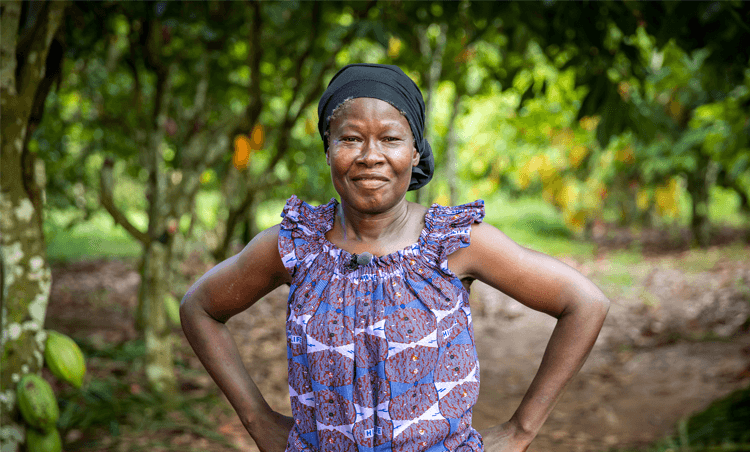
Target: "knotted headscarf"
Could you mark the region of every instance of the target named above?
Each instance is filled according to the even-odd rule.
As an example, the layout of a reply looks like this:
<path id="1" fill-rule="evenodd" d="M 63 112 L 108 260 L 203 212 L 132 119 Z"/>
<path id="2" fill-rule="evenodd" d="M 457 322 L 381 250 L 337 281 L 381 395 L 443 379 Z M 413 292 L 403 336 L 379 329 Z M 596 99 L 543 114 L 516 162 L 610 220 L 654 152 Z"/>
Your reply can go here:
<path id="1" fill-rule="evenodd" d="M 349 98 L 369 97 L 379 99 L 387 102 L 406 114 L 420 158 L 418 165 L 412 169 L 412 176 L 408 190 L 415 190 L 427 184 L 432 178 L 434 171 L 434 159 L 430 145 L 424 136 L 425 118 L 425 106 L 421 91 L 414 82 L 398 66 L 377 64 L 351 64 L 342 68 L 331 80 L 318 105 L 319 131 L 326 153 L 329 146 L 325 134 L 329 126 L 328 120 L 335 108 Z"/>

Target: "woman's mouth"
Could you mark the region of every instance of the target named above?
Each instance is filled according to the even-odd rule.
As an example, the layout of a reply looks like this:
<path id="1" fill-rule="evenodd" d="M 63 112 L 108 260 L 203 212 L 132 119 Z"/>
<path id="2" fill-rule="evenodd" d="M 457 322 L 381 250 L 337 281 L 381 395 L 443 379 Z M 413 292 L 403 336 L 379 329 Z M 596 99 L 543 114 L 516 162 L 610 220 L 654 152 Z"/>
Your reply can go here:
<path id="1" fill-rule="evenodd" d="M 380 187 L 384 185 L 388 182 L 388 179 L 382 176 L 378 175 L 361 175 L 356 177 L 352 178 L 352 182 L 353 182 L 358 186 L 369 189 L 375 189 Z"/>

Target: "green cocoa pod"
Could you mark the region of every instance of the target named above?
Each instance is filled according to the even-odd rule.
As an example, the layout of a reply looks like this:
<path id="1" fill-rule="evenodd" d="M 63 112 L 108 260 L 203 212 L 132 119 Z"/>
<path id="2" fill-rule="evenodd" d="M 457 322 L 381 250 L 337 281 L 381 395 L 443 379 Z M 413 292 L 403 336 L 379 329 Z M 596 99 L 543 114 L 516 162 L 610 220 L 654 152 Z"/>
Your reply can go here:
<path id="1" fill-rule="evenodd" d="M 29 427 L 26 434 L 26 448 L 27 452 L 62 452 L 62 443 L 60 435 L 57 429 L 53 428 L 46 432 L 40 432 Z"/>
<path id="2" fill-rule="evenodd" d="M 86 371 L 83 353 L 76 343 L 69 337 L 63 334 L 53 331 L 48 331 L 48 336 L 45 347 L 45 361 L 47 366 L 56 377 L 72 385 L 77 388 L 81 388 Z"/>
<path id="3" fill-rule="evenodd" d="M 59 416 L 59 409 L 56 398 L 51 387 L 48 382 L 38 375 L 32 374 L 27 374 L 21 378 L 16 388 L 17 396 L 17 404 L 22 415 L 27 424 L 35 428 L 45 431 L 54 428 Z"/>

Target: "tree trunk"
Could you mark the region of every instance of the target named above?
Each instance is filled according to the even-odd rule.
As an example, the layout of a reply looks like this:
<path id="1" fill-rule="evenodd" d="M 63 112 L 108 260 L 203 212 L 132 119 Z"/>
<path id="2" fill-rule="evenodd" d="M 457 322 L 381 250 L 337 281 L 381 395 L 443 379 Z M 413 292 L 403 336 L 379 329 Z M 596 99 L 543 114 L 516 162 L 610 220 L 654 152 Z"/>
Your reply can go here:
<path id="1" fill-rule="evenodd" d="M 709 245 L 710 237 L 710 224 L 708 215 L 709 203 L 709 191 L 710 185 L 708 179 L 709 160 L 700 154 L 698 154 L 698 159 L 697 170 L 687 175 L 687 189 L 691 197 L 691 229 L 693 245 L 704 248 Z"/>
<path id="2" fill-rule="evenodd" d="M 44 164 L 24 148 L 34 98 L 45 73 L 45 63 L 51 42 L 62 21 L 66 4 L 58 1 L 28 6 L 37 14 L 21 25 L 22 2 L 3 2 L 0 8 L 0 104 L 4 113 L 0 119 L 0 235 L 0 325 L 2 331 L 0 342 L 0 450 L 16 452 L 25 439 L 25 428 L 17 413 L 15 391 L 16 384 L 24 374 L 38 373 L 42 365 L 46 334 L 43 328 L 51 284 L 51 273 L 47 260 L 42 225 L 42 207 L 45 185 Z"/>
<path id="3" fill-rule="evenodd" d="M 148 181 L 149 207 L 148 214 L 149 222 L 147 235 L 152 239 L 144 246 L 139 307 L 141 308 L 146 357 L 146 376 L 151 389 L 168 400 L 173 400 L 176 395 L 176 378 L 174 370 L 171 330 L 167 322 L 165 302 L 171 271 L 170 261 L 173 238 L 166 230 L 171 207 L 168 203 L 166 180 L 166 175 L 162 169 L 164 141 L 164 126 L 170 91 L 170 72 L 166 71 L 157 75 L 157 104 L 162 107 L 155 112 L 155 129 L 150 132 L 148 155 Z"/>
<path id="4" fill-rule="evenodd" d="M 232 241 L 236 227 L 242 222 L 246 222 L 249 215 L 253 215 L 253 212 L 248 213 L 249 207 L 255 204 L 255 199 L 257 194 L 253 187 L 249 187 L 246 192 L 244 199 L 236 209 L 230 209 L 226 224 L 224 236 L 221 243 L 213 253 L 214 259 L 218 262 L 225 260 L 229 254 L 233 254 L 231 249 L 232 245 Z"/>
<path id="5" fill-rule="evenodd" d="M 457 85 L 448 126 L 448 135 L 446 141 L 445 153 L 446 171 L 446 177 L 449 187 L 449 205 L 456 205 L 458 200 L 457 177 L 457 171 L 456 146 L 458 139 L 458 133 L 456 129 L 456 120 L 459 112 L 460 102 L 463 96 Z"/>
<path id="6" fill-rule="evenodd" d="M 143 332 L 145 341 L 146 354 L 145 373 L 151 389 L 168 400 L 172 400 L 176 395 L 176 378 L 173 365 L 173 339 L 170 326 L 167 320 L 164 302 L 170 277 L 170 254 L 168 246 L 158 241 L 152 241 L 145 251 L 143 261 L 141 276 L 141 302 L 144 308 L 145 319 Z"/>
<path id="7" fill-rule="evenodd" d="M 259 232 L 256 219 L 256 214 L 259 203 L 257 196 L 247 213 L 245 220 L 243 232 L 242 237 L 242 247 L 248 244 Z"/>
<path id="8" fill-rule="evenodd" d="M 437 37 L 435 48 L 432 51 L 429 39 L 426 35 L 426 29 L 425 27 L 419 35 L 420 52 L 423 58 L 428 58 L 430 62 L 429 70 L 427 74 L 423 74 L 423 80 L 427 80 L 425 106 L 425 134 L 433 147 L 435 140 L 434 128 L 431 123 L 433 107 L 438 84 L 440 80 L 442 72 L 442 62 L 445 51 L 447 39 L 447 24 L 441 24 L 439 33 Z M 429 188 L 425 187 L 416 191 L 416 202 L 421 205 L 429 201 Z"/>

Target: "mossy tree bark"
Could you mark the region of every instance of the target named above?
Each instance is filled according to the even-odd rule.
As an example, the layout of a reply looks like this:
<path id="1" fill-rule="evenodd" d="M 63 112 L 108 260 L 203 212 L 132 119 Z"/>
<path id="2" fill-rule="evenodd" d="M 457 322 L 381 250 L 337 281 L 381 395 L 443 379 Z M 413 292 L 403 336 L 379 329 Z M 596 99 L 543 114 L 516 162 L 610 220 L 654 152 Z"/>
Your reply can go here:
<path id="1" fill-rule="evenodd" d="M 62 22 L 66 3 L 62 2 L 25 3 L 13 1 L 0 4 L 0 107 L 2 111 L 0 119 L 0 228 L 0 326 L 2 333 L 0 344 L 0 450 L 14 452 L 20 449 L 25 437 L 24 426 L 18 416 L 15 394 L 16 384 L 24 374 L 39 372 L 43 363 L 44 342 L 46 337 L 43 327 L 51 284 L 51 273 L 47 260 L 42 225 L 42 209 L 45 183 L 44 163 L 26 148 L 30 118 L 40 86 L 45 78 L 46 62 L 51 43 Z"/>

